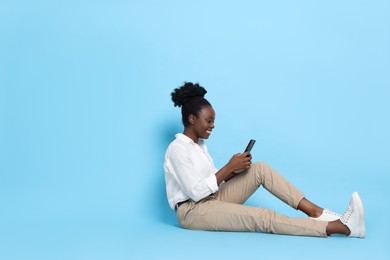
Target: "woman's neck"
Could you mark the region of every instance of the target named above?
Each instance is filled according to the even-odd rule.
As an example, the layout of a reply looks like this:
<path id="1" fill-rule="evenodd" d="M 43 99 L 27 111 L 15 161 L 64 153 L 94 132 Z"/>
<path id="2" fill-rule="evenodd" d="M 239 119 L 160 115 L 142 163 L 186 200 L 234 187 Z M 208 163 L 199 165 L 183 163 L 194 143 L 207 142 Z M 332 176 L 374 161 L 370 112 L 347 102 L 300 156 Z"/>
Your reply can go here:
<path id="1" fill-rule="evenodd" d="M 185 128 L 183 132 L 183 134 L 190 138 L 195 142 L 193 143 L 198 143 L 199 138 L 197 136 L 191 129 Z"/>

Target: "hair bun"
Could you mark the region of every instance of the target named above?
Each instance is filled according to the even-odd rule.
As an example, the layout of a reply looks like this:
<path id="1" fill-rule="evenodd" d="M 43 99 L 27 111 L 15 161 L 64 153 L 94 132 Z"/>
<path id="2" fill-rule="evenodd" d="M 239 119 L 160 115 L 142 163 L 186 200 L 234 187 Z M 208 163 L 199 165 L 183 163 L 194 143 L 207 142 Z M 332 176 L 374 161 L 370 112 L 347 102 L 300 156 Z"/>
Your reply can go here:
<path id="1" fill-rule="evenodd" d="M 180 87 L 175 89 L 171 94 L 173 103 L 174 103 L 175 108 L 177 106 L 181 107 L 182 106 L 190 99 L 196 97 L 204 97 L 207 92 L 206 89 L 199 85 L 198 83 L 194 84 L 190 82 L 185 82 L 185 84 L 184 85 Z"/>

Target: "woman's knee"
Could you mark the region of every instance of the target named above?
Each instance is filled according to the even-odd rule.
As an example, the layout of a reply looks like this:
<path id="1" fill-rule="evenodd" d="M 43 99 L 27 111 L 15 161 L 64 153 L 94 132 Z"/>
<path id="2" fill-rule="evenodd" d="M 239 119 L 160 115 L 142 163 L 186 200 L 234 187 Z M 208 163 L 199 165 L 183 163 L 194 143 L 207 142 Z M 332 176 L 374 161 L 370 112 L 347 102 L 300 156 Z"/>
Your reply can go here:
<path id="1" fill-rule="evenodd" d="M 265 162 L 256 162 L 252 164 L 252 168 L 253 167 L 255 168 L 255 172 L 260 174 L 264 174 L 269 167 L 269 165 Z"/>
<path id="2" fill-rule="evenodd" d="M 269 165 L 267 163 L 263 162 L 253 162 L 251 166 L 251 172 L 258 183 L 259 187 L 264 181 L 264 177 L 266 173 L 267 175 L 267 169 L 269 169 Z"/>

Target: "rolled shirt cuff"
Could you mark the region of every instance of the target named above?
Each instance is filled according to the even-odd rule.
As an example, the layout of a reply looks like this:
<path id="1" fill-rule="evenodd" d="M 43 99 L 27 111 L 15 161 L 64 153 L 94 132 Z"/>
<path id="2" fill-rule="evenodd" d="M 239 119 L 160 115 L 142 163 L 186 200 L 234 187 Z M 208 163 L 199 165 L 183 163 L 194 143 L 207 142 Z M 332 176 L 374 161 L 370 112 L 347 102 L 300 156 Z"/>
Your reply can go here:
<path id="1" fill-rule="evenodd" d="M 213 175 L 215 174 L 211 175 L 205 179 L 205 182 L 206 184 L 209 188 L 212 194 L 213 193 L 214 193 L 218 191 L 218 185 L 217 180 L 215 175 Z"/>

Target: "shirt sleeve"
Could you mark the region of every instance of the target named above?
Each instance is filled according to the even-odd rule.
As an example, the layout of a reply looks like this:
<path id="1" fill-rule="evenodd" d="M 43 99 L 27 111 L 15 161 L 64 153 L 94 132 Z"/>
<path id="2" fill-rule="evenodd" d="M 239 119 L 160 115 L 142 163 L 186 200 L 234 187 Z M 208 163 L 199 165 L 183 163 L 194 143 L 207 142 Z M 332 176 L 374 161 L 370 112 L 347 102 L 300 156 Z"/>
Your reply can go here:
<path id="1" fill-rule="evenodd" d="M 191 199 L 196 202 L 211 194 L 216 192 L 218 190 L 218 186 L 215 174 L 205 174 L 199 171 L 189 155 L 187 150 L 183 147 L 179 146 L 170 147 L 171 149 L 169 156 L 169 161 L 168 166 L 174 178 L 180 186 L 185 194 Z"/>

